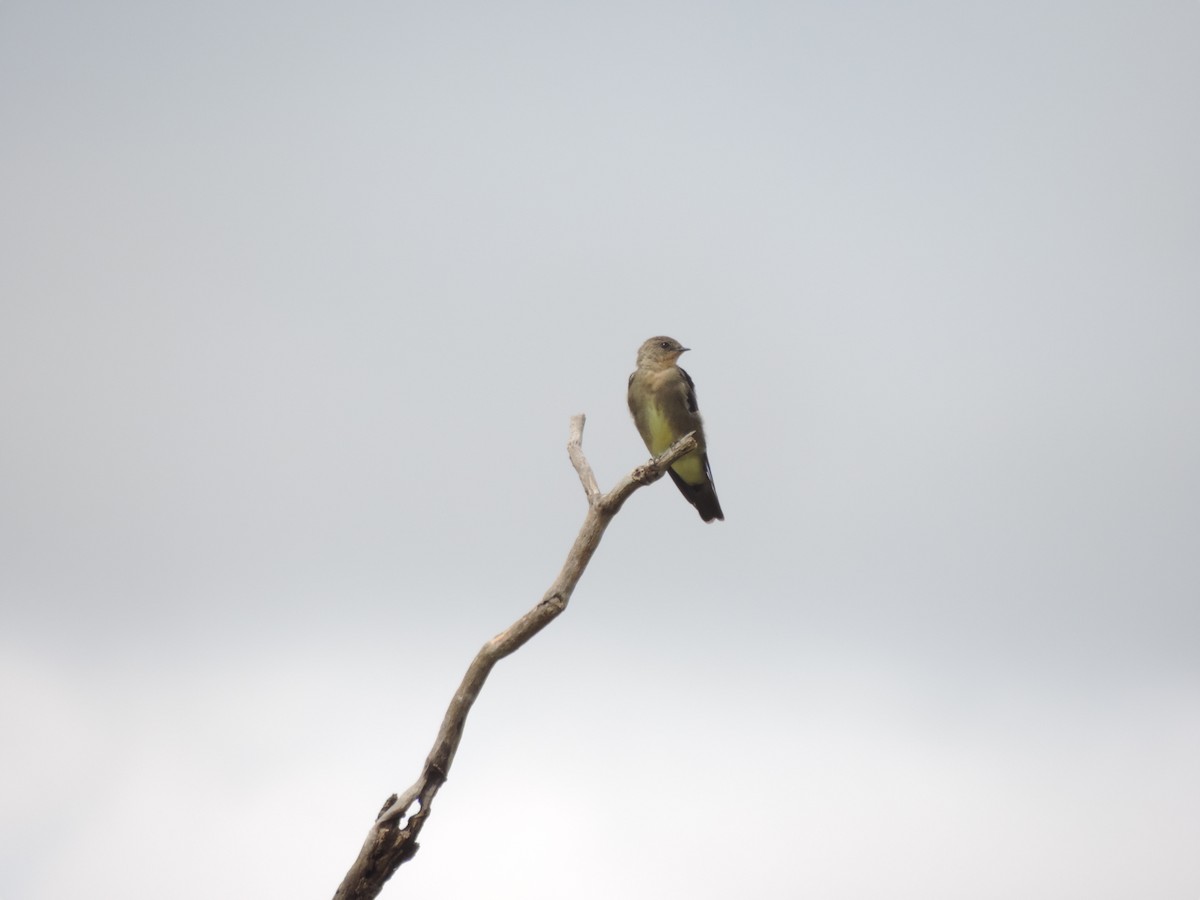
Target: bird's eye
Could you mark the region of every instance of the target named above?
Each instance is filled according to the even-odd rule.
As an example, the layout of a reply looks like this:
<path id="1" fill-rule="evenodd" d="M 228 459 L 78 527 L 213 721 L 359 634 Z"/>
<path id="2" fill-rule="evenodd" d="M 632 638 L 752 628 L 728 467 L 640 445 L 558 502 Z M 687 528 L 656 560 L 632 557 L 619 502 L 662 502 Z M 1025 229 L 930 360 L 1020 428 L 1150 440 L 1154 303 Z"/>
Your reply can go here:
<path id="1" fill-rule="evenodd" d="M 671 349 L 671 345 L 669 341 L 660 341 L 660 346 L 663 350 L 667 350 Z"/>

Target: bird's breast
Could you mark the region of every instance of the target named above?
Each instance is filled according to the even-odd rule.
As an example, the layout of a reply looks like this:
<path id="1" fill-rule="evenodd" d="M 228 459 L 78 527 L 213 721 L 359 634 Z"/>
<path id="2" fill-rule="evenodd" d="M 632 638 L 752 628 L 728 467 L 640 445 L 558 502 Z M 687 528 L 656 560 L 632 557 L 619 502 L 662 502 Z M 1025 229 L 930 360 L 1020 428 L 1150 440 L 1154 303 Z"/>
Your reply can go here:
<path id="1" fill-rule="evenodd" d="M 650 402 L 648 406 L 646 419 L 650 436 L 650 449 L 652 454 L 656 456 L 662 453 L 672 445 L 676 439 L 673 430 L 657 404 Z"/>
<path id="2" fill-rule="evenodd" d="M 650 451 L 655 456 L 662 454 L 686 432 L 678 432 L 670 424 L 657 404 L 649 403 L 647 411 L 646 420 L 650 436 Z M 671 468 L 688 484 L 698 484 L 706 480 L 704 467 L 699 454 L 693 451 L 674 463 Z"/>

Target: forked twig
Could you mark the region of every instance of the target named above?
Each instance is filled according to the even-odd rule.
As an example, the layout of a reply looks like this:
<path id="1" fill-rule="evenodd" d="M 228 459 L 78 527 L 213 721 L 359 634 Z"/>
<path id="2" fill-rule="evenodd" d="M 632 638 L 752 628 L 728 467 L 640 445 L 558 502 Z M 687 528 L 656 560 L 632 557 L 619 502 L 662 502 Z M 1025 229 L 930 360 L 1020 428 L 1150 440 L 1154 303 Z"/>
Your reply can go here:
<path id="1" fill-rule="evenodd" d="M 467 716 L 495 663 L 517 650 L 565 610 L 571 596 L 608 525 L 634 491 L 661 478 L 669 466 L 698 446 L 692 432 L 675 442 L 665 453 L 628 473 L 608 494 L 602 494 L 581 447 L 585 416 L 581 414 L 571 418 L 568 454 L 580 478 L 589 507 L 578 535 L 557 578 L 537 604 L 512 625 L 485 643 L 472 661 L 445 714 L 437 736 L 418 780 L 401 795 L 392 795 L 384 804 L 369 832 L 359 854 L 335 894 L 335 900 L 369 900 L 376 897 L 399 866 L 413 857 L 419 848 L 417 838 L 431 810 L 432 801 L 447 778 L 464 731 Z"/>

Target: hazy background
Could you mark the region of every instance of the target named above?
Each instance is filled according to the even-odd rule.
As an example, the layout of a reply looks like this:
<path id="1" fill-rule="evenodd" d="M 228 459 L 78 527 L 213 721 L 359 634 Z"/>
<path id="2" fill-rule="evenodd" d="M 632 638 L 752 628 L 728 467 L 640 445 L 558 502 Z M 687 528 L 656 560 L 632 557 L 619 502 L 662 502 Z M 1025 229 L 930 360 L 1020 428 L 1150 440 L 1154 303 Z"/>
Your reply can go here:
<path id="1" fill-rule="evenodd" d="M 1188 898 L 1200 894 L 1200 3 L 1103 3 L 70 3 L 42 0 L 0 6 L 0 720 L 0 895 L 21 898 L 330 897 L 385 797 L 415 779 L 454 688 L 478 646 L 536 602 L 556 574 L 585 511 L 564 447 L 571 413 L 589 414 L 584 446 L 604 487 L 646 458 L 623 403 L 639 342 L 663 332 L 688 344 L 726 522 L 706 527 L 668 482 L 638 493 L 614 523 L 563 618 L 493 673 L 415 858 L 384 895 L 435 898 Z"/>

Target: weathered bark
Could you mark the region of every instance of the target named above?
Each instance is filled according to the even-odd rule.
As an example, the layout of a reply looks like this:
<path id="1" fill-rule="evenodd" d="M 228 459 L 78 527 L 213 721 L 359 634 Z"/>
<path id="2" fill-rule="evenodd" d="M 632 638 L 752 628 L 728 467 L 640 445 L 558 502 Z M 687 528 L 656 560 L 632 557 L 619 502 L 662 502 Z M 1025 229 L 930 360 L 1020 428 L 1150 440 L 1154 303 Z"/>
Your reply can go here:
<path id="1" fill-rule="evenodd" d="M 564 611 L 575 588 L 612 518 L 634 491 L 663 477 L 669 465 L 697 447 L 693 434 L 685 435 L 663 454 L 630 472 L 608 494 L 602 494 L 582 450 L 583 414 L 572 417 L 567 451 L 582 483 L 588 503 L 586 518 L 559 574 L 540 601 L 509 628 L 487 641 L 472 661 L 447 710 L 419 779 L 402 794 L 389 796 L 371 828 L 359 854 L 335 894 L 335 900 L 366 900 L 377 897 L 383 886 L 399 866 L 413 857 L 419 848 L 417 838 L 431 810 L 432 801 L 447 778 L 463 733 L 467 716 L 495 663 L 518 649 Z"/>

